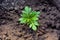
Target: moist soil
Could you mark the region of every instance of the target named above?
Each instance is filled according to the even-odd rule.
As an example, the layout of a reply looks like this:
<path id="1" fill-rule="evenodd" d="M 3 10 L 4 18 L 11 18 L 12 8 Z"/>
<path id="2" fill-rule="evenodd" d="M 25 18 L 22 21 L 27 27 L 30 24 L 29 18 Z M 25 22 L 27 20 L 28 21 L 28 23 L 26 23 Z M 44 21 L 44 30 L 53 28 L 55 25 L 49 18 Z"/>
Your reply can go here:
<path id="1" fill-rule="evenodd" d="M 55 6 L 49 2 L 45 0 L 1 0 L 0 5 L 0 40 L 60 40 L 60 13 L 58 9 L 55 7 L 57 6 Z M 37 30 L 38 31 L 34 31 L 28 27 L 28 25 L 18 23 L 20 22 L 18 21 L 21 16 L 19 15 L 21 14 L 23 9 L 24 9 L 25 6 L 29 6 L 33 9 L 31 10 L 40 11 L 40 13 L 39 20 L 38 20 L 40 25 L 39 26 Z"/>

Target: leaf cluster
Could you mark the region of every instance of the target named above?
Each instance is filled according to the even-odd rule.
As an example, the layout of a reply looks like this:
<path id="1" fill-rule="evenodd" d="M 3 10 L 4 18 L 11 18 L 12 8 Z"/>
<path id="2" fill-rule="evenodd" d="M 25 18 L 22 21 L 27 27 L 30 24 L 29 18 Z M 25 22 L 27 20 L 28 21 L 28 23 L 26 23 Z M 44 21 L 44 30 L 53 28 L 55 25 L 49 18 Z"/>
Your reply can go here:
<path id="1" fill-rule="evenodd" d="M 38 24 L 39 26 L 38 19 L 40 12 L 33 11 L 30 7 L 26 6 L 22 12 L 21 16 L 20 20 L 19 18 L 20 23 L 24 24 L 22 23 L 29 25 L 29 27 L 33 29 L 35 32 L 37 29 Z"/>

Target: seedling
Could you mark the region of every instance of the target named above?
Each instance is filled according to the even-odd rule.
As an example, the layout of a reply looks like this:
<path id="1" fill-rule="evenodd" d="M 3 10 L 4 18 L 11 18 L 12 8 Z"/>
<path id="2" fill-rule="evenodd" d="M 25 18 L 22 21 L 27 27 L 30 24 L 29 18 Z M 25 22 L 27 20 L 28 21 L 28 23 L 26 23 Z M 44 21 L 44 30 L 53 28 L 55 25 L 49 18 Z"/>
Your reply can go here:
<path id="1" fill-rule="evenodd" d="M 26 6 L 22 12 L 21 16 L 20 20 L 19 18 L 20 23 L 29 25 L 29 27 L 33 29 L 35 32 L 37 29 L 38 24 L 39 26 L 38 19 L 40 12 L 33 11 L 30 7 Z"/>

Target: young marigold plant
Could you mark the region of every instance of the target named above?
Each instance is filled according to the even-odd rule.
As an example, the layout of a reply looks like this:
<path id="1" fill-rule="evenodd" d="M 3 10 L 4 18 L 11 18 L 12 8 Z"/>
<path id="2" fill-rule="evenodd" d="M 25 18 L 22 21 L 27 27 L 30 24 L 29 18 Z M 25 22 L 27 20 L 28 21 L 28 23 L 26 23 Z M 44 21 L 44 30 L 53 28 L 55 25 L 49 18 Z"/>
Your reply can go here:
<path id="1" fill-rule="evenodd" d="M 35 32 L 37 29 L 38 24 L 39 26 L 38 19 L 40 12 L 33 11 L 30 7 L 26 6 L 22 12 L 21 16 L 20 20 L 19 18 L 20 23 L 29 25 L 29 27 L 33 29 Z"/>

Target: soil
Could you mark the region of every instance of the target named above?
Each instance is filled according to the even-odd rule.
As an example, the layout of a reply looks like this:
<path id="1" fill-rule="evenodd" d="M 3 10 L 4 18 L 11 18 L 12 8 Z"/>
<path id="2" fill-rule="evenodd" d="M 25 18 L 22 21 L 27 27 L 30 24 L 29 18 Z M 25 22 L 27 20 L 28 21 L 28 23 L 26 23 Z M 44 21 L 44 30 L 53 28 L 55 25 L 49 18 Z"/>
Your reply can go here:
<path id="1" fill-rule="evenodd" d="M 0 5 L 0 40 L 60 40 L 60 11 L 55 7 L 57 6 L 53 6 L 55 5 L 49 3 L 48 1 L 44 0 L 17 0 L 19 1 L 15 0 L 1 0 Z M 20 24 L 18 20 L 20 18 L 20 14 L 23 13 L 21 11 L 23 10 L 25 6 L 30 6 L 33 10 L 38 11 L 40 11 L 40 16 L 38 22 L 39 20 L 40 25 L 41 26 L 39 26 L 37 31 L 34 31 L 27 26 L 29 25 Z"/>

